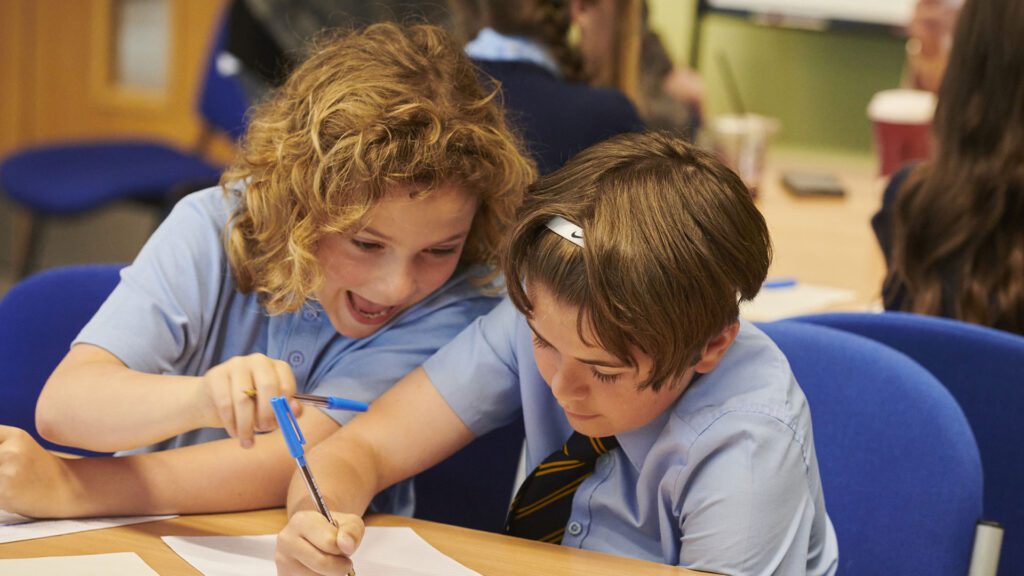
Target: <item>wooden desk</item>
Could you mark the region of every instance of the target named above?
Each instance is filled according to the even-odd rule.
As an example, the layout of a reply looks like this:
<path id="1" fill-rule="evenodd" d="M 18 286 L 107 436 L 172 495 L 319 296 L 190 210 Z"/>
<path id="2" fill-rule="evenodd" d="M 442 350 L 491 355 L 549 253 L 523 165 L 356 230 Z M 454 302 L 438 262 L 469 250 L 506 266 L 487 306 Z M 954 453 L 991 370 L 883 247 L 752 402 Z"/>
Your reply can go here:
<path id="1" fill-rule="evenodd" d="M 880 291 L 885 272 L 885 263 L 870 225 L 871 216 L 879 209 L 886 180 L 878 177 L 874 159 L 869 156 L 850 156 L 772 148 L 769 152 L 767 170 L 762 181 L 757 204 L 767 221 L 774 246 L 774 258 L 769 277 L 793 276 L 804 282 L 849 289 L 856 293 L 856 300 L 840 307 L 849 310 L 860 310 L 877 305 L 880 300 Z M 787 170 L 832 173 L 839 177 L 847 192 L 843 198 L 815 197 L 796 197 L 781 185 L 781 174 Z"/>
<path id="2" fill-rule="evenodd" d="M 442 552 L 484 576 L 616 576 L 640 574 L 654 576 L 694 576 L 701 573 L 669 566 L 471 530 L 403 517 L 378 515 L 367 518 L 370 526 L 411 526 L 422 537 Z M 163 576 L 191 575 L 200 574 L 161 541 L 160 536 L 249 535 L 276 533 L 285 525 L 286 517 L 283 508 L 245 513 L 185 516 L 163 521 L 5 544 L 0 544 L 0 558 L 19 558 L 123 552 L 135 552 L 155 570 Z"/>

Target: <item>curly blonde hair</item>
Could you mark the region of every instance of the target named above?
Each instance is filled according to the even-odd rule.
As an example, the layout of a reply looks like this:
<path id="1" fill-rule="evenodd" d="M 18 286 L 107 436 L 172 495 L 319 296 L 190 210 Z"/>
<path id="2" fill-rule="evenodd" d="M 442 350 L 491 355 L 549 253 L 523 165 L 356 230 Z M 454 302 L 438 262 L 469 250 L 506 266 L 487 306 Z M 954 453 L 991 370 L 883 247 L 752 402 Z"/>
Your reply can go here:
<path id="1" fill-rule="evenodd" d="M 486 264 L 496 268 L 503 234 L 510 225 L 525 188 L 535 178 L 535 168 L 519 138 L 507 124 L 494 92 L 484 92 L 469 59 L 442 28 L 423 24 L 408 26 L 383 23 L 315 42 L 311 53 L 270 100 L 255 108 L 237 160 L 220 181 L 227 191 L 229 182 L 240 182 L 238 204 L 224 238 L 228 257 L 240 291 L 257 293 L 270 314 L 296 311 L 324 280 L 314 251 L 321 235 L 354 231 L 363 225 L 368 211 L 397 186 L 412 186 L 417 197 L 429 194 L 440 185 L 455 184 L 477 199 L 478 207 L 459 265 Z"/>

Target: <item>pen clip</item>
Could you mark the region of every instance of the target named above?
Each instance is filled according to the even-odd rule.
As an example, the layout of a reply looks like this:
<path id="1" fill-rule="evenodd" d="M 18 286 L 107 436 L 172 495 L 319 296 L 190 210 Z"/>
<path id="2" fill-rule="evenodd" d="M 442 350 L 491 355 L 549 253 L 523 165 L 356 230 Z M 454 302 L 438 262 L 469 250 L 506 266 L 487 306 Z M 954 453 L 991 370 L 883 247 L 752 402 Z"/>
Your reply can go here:
<path id="1" fill-rule="evenodd" d="M 304 453 L 303 446 L 306 442 L 286 397 L 282 396 L 271 398 L 270 402 L 289 451 L 292 457 L 297 459 L 304 464 Z"/>

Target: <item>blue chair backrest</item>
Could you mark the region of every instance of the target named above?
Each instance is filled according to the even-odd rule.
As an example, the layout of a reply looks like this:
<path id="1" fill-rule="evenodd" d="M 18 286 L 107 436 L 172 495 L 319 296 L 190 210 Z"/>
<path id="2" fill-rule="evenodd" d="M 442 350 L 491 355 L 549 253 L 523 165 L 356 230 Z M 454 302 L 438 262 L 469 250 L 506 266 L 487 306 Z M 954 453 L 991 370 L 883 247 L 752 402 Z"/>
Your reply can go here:
<path id="1" fill-rule="evenodd" d="M 104 301 L 119 281 L 119 272 L 123 265 L 81 265 L 47 270 L 29 277 L 12 287 L 0 303 L 0 385 L 0 424 L 16 426 L 29 432 L 46 447 L 86 454 L 42 441 L 35 428 L 35 406 L 38 395 L 49 376 L 68 350 L 71 342 Z"/>
<path id="2" fill-rule="evenodd" d="M 835 313 L 800 317 L 793 320 L 828 326 L 864 336 L 892 347 L 912 358 L 933 374 L 950 392 L 963 409 L 977 441 L 985 474 L 984 514 L 986 519 L 1000 522 L 1005 530 L 1003 549 L 1000 564 L 1000 574 L 1024 574 L 1024 452 L 1017 443 L 1024 439 L 1024 337 L 1002 331 L 943 318 L 896 312 L 881 314 L 859 313 Z"/>
<path id="3" fill-rule="evenodd" d="M 899 574 L 904 575 L 967 575 L 976 521 L 982 517 L 982 477 L 979 453 L 967 421 L 954 399 L 931 374 L 903 354 L 876 342 L 837 330 L 795 322 L 777 322 L 759 325 L 785 353 L 810 405 L 814 426 L 814 436 L 826 506 L 837 532 L 841 575 Z"/>
<path id="4" fill-rule="evenodd" d="M 237 74 L 238 68 L 233 57 L 225 53 L 229 31 L 227 13 L 222 15 L 209 50 L 199 102 L 200 113 L 208 124 L 221 130 L 237 140 L 244 134 L 246 127 L 245 115 L 250 104 Z"/>

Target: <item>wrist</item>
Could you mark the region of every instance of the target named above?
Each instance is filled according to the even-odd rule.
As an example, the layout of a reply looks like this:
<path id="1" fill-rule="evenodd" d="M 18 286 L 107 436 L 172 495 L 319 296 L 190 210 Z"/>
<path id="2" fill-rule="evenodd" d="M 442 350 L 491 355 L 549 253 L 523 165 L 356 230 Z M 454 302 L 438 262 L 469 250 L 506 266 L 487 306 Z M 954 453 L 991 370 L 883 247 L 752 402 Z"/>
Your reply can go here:
<path id="1" fill-rule="evenodd" d="M 191 392 L 189 396 L 192 400 L 183 413 L 187 430 L 212 427 L 213 428 L 222 427 L 221 421 L 204 377 L 190 377 L 184 377 L 188 379 L 187 385 L 191 387 Z"/>

